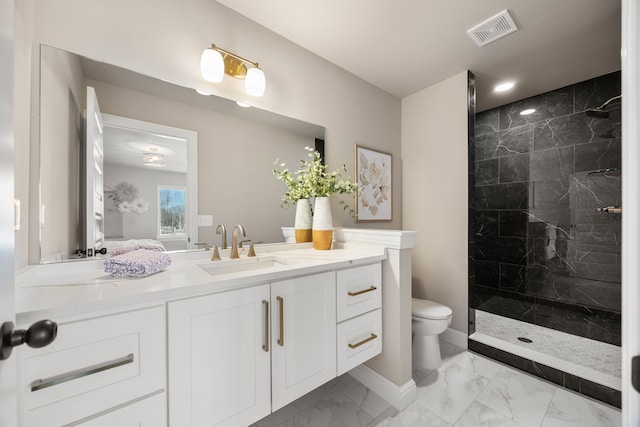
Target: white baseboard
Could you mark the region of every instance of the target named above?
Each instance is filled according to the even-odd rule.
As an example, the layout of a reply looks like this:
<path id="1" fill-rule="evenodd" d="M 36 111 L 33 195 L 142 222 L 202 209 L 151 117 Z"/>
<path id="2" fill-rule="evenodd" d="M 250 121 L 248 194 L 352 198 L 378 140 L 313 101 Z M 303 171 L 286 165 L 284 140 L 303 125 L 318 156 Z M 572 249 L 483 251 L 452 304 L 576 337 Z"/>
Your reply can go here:
<path id="1" fill-rule="evenodd" d="M 400 386 L 397 385 L 364 364 L 362 364 L 349 371 L 349 374 L 365 386 L 377 394 L 399 411 L 404 410 L 416 400 L 416 396 L 417 390 L 416 385 L 413 379 Z"/>
<path id="2" fill-rule="evenodd" d="M 439 336 L 442 340 L 461 348 L 468 349 L 468 334 L 449 328 Z"/>

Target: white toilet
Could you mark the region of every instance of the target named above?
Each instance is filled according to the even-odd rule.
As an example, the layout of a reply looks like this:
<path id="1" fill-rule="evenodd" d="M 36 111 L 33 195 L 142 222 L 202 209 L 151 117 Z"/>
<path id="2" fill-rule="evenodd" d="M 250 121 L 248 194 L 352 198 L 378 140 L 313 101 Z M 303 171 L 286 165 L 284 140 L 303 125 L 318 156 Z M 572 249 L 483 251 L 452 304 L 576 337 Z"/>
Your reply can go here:
<path id="1" fill-rule="evenodd" d="M 413 343 L 413 365 L 425 369 L 437 369 L 442 363 L 440 351 L 439 339 L 439 335 L 447 329 L 451 322 L 452 316 L 452 310 L 448 307 L 438 303 L 426 300 L 416 298 L 412 298 L 412 321 Z"/>

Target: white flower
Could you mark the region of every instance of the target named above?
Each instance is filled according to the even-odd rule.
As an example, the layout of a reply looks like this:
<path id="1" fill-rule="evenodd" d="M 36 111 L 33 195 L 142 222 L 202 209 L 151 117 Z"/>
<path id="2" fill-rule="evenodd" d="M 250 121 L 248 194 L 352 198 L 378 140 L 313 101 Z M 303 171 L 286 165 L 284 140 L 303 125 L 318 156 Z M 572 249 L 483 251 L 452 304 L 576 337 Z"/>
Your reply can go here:
<path id="1" fill-rule="evenodd" d="M 134 210 L 134 205 L 131 203 L 127 201 L 123 201 L 119 203 L 118 202 L 117 207 L 119 212 L 122 213 L 130 213 Z"/>
<path id="2" fill-rule="evenodd" d="M 137 214 L 142 214 L 148 210 L 149 206 L 148 202 L 141 198 L 135 199 L 132 204 L 134 208 L 133 211 Z"/>
<path id="3" fill-rule="evenodd" d="M 134 185 L 124 182 L 118 184 L 115 188 L 114 193 L 114 200 L 121 202 L 132 202 L 137 199 L 139 194 L 138 190 Z"/>

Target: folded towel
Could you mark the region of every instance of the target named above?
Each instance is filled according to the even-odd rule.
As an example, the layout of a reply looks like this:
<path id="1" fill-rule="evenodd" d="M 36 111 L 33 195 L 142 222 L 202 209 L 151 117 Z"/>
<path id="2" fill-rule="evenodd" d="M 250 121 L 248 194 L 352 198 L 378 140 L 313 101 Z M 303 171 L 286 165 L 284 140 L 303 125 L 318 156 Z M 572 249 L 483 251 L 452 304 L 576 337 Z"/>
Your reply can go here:
<path id="1" fill-rule="evenodd" d="M 155 249 L 138 249 L 132 251 L 111 257 L 104 262 L 105 271 L 115 277 L 142 277 L 164 270 L 171 264 L 171 260 L 170 256 Z"/>
<path id="2" fill-rule="evenodd" d="M 165 250 L 164 246 L 159 242 L 154 240 L 146 239 L 140 240 L 130 240 L 121 246 L 118 246 L 114 248 L 109 252 L 111 256 L 115 256 L 141 249 L 160 251 L 164 252 Z"/>

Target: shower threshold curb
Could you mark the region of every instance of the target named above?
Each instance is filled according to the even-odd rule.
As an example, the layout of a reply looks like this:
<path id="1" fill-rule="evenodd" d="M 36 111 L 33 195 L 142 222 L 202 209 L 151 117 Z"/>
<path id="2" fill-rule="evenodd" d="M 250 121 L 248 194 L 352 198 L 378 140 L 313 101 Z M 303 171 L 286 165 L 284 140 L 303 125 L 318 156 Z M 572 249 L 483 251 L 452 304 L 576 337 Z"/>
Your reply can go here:
<path id="1" fill-rule="evenodd" d="M 591 368 L 586 367 L 552 356 L 539 352 L 534 349 L 528 349 L 516 344 L 486 335 L 482 333 L 476 332 L 468 338 L 472 340 L 489 346 L 544 365 L 567 373 L 601 385 L 617 391 L 621 391 L 621 379 L 596 370 Z"/>
<path id="2" fill-rule="evenodd" d="M 531 355 L 522 356 L 511 353 L 501 348 L 505 342 L 500 340 L 493 339 L 499 342 L 498 347 L 476 341 L 477 334 L 472 334 L 468 340 L 468 350 L 525 372 L 587 397 L 594 399 L 611 406 L 620 409 L 622 402 L 620 391 L 592 381 L 584 378 L 580 375 L 575 375 L 530 359 Z"/>

